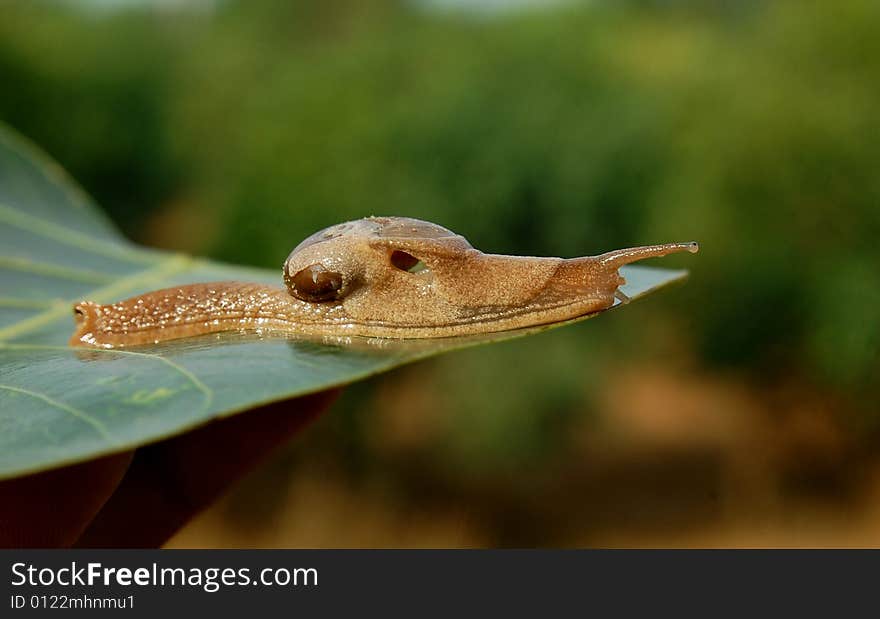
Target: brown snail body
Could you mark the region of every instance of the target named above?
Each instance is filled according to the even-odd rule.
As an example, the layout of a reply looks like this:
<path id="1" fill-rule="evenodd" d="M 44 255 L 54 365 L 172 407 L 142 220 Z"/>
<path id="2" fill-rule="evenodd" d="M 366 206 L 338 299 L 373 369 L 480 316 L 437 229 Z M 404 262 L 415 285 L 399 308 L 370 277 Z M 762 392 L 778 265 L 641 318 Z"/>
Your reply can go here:
<path id="1" fill-rule="evenodd" d="M 622 283 L 618 267 L 639 260 L 682 251 L 697 252 L 697 243 L 675 243 L 618 250 L 596 256 L 567 259 L 492 255 L 475 250 L 465 238 L 435 224 L 403 217 L 372 217 L 332 226 L 307 238 L 292 251 L 283 267 L 284 288 L 244 282 L 198 283 L 155 291 L 105 306 L 87 301 L 74 305 L 77 327 L 70 344 L 109 348 L 140 345 L 215 332 L 261 328 L 306 335 L 357 336 L 396 338 L 424 338 L 469 335 L 515 329 L 566 320 L 611 307 Z"/>

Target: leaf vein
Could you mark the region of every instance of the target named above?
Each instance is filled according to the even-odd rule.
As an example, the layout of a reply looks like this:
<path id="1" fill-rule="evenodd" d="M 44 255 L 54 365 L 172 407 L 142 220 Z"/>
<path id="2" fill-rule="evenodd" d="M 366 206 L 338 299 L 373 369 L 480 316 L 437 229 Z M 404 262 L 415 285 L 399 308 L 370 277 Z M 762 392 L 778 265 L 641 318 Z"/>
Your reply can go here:
<path id="1" fill-rule="evenodd" d="M 203 406 L 201 412 L 206 411 L 212 402 L 214 394 L 213 390 L 202 381 L 192 372 L 183 366 L 163 356 L 149 353 L 117 349 L 88 349 L 89 352 L 123 355 L 147 358 L 161 362 L 188 379 L 195 388 L 203 394 Z M 0 349 L 19 350 L 52 350 L 70 352 L 74 350 L 70 347 L 62 346 L 0 343 Z"/>
<path id="2" fill-rule="evenodd" d="M 115 445 L 117 442 L 112 435 L 102 423 L 83 411 L 79 409 L 54 399 L 44 394 L 26 389 L 4 384 L 0 384 L 0 389 L 24 395 L 38 399 L 54 407 L 64 411 L 70 414 L 89 425 L 94 429 L 109 443 Z"/>
<path id="3" fill-rule="evenodd" d="M 106 226 L 108 232 L 119 234 L 115 227 L 108 217 L 103 212 L 96 208 L 92 199 L 60 165 L 28 138 L 11 130 L 6 126 L 0 124 L 0 140 L 6 143 L 12 151 L 19 150 L 29 157 L 31 163 L 51 185 L 59 187 L 68 199 L 70 204 L 81 211 L 88 211 L 97 221 Z"/>
<path id="4" fill-rule="evenodd" d="M 83 297 L 88 297 L 98 300 L 110 299 L 134 288 L 185 270 L 193 266 L 197 262 L 188 256 L 182 255 L 173 255 L 154 267 L 120 279 L 104 287 L 84 293 Z M 41 313 L 12 324 L 0 330 L 0 341 L 22 335 L 52 322 L 70 313 L 74 299 Z"/>
<path id="5" fill-rule="evenodd" d="M 98 240 L 81 233 L 24 213 L 0 202 L 0 222 L 81 250 L 134 263 L 150 263 L 155 262 L 156 258 L 149 254 L 121 244 Z"/>
<path id="6" fill-rule="evenodd" d="M 64 302 L 60 300 L 40 300 L 12 297 L 0 297 L 0 308 L 5 307 L 11 308 L 32 309 L 43 309 L 54 306 L 59 303 Z"/>
<path id="7" fill-rule="evenodd" d="M 105 274 L 84 269 L 61 267 L 50 264 L 38 262 L 22 258 L 12 258 L 0 256 L 0 268 L 43 275 L 58 278 L 89 283 L 105 283 L 112 281 L 111 277 Z"/>

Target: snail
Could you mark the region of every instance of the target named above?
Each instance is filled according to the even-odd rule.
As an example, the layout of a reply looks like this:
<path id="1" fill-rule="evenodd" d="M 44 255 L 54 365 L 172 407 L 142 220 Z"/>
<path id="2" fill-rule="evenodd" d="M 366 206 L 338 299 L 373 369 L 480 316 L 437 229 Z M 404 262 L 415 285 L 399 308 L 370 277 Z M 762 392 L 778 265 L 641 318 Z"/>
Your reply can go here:
<path id="1" fill-rule="evenodd" d="M 634 261 L 683 251 L 698 252 L 697 242 L 674 243 L 622 249 L 595 256 L 567 259 L 486 254 L 473 248 L 465 238 L 437 224 L 404 217 L 371 217 L 332 226 L 307 237 L 292 251 L 283 265 L 284 288 L 236 281 L 191 284 L 150 292 L 108 305 L 85 301 L 74 305 L 76 327 L 70 345 L 110 348 L 151 344 L 167 340 L 230 330 L 267 329 L 304 335 L 397 338 L 429 338 L 479 334 L 523 328 L 574 318 L 611 307 L 616 299 L 627 300 L 619 288 L 624 282 L 617 269 Z"/>

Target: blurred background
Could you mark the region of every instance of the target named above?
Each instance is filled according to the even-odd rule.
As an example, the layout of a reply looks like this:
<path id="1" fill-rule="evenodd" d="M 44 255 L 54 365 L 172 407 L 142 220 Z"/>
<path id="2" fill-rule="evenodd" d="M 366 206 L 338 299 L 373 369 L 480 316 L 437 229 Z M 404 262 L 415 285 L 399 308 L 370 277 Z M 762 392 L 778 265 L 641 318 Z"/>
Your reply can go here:
<path id="1" fill-rule="evenodd" d="M 665 258 L 661 265 L 692 269 L 689 282 L 589 322 L 520 340 L 448 354 L 351 387 L 327 415 L 173 539 L 171 546 L 880 546 L 880 4 L 870 0 L 828 2 L 397 0 L 248 1 L 0 0 L 0 117 L 46 149 L 102 204 L 125 233 L 140 243 L 277 269 L 295 243 L 323 226 L 372 214 L 403 215 L 432 220 L 465 235 L 477 248 L 498 253 L 575 256 L 638 244 L 699 239 L 700 255 Z"/>

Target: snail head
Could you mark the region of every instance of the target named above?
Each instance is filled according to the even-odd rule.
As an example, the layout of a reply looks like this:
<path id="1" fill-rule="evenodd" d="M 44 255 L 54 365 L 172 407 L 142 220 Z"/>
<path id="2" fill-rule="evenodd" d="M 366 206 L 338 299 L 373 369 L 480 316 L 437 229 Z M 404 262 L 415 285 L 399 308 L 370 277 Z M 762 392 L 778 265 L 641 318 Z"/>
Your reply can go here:
<path id="1" fill-rule="evenodd" d="M 671 244 L 621 250 L 598 256 L 568 259 L 495 255 L 476 251 L 465 238 L 437 224 L 403 217 L 372 217 L 331 226 L 303 240 L 291 253 L 284 264 L 284 280 L 289 293 L 304 304 L 332 310 L 342 322 L 401 331 L 421 330 L 421 337 L 518 328 L 573 317 L 611 306 L 619 286 L 625 283 L 618 273 L 619 266 L 640 259 L 684 250 L 695 251 L 693 244 Z"/>

